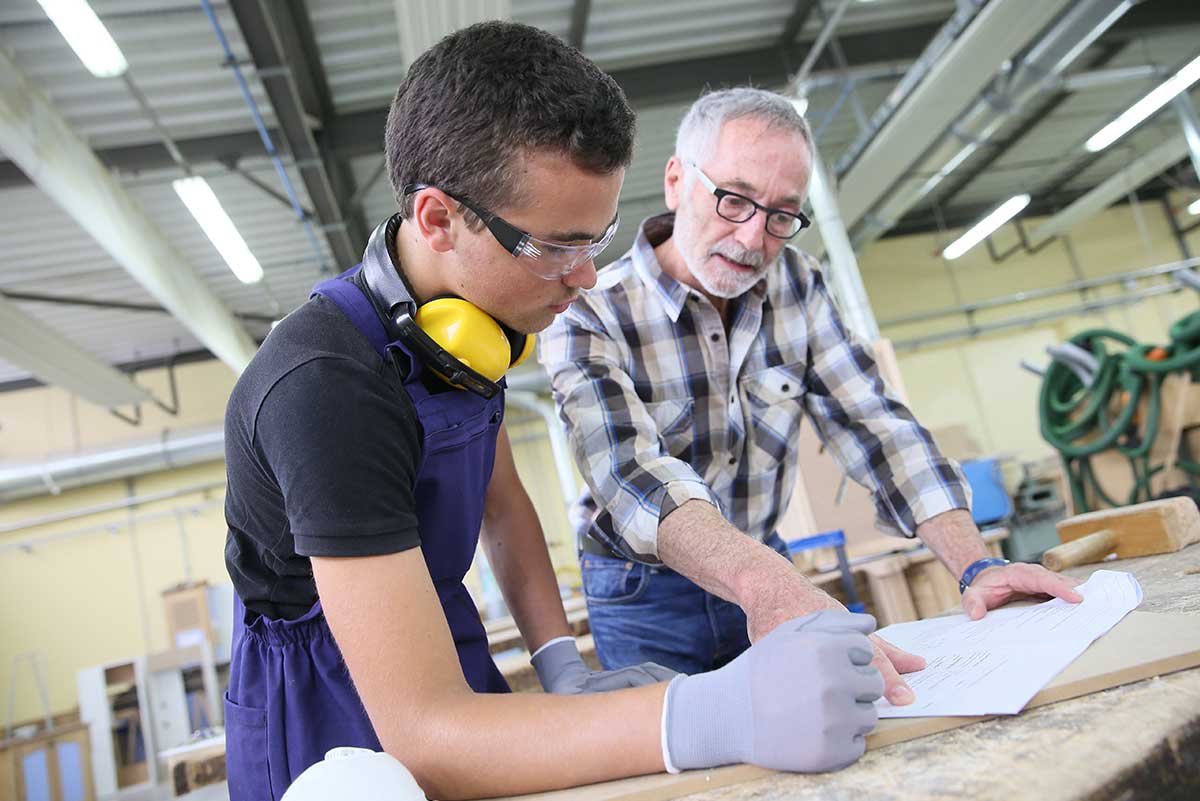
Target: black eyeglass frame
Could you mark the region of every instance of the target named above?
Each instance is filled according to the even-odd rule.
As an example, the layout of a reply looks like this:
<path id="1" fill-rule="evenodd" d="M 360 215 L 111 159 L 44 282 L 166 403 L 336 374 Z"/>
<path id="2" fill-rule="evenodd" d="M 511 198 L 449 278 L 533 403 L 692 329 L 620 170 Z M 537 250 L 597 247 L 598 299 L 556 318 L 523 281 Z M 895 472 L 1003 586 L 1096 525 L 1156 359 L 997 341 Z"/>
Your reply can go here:
<path id="1" fill-rule="evenodd" d="M 761 210 L 766 216 L 767 223 L 764 228 L 767 234 L 777 239 L 788 240 L 793 238 L 811 226 L 811 220 L 802 212 L 793 212 L 761 205 L 753 199 L 734 191 L 723 189 L 717 186 L 715 182 L 704 173 L 695 162 L 688 160 L 686 164 L 696 171 L 706 189 L 716 198 L 715 210 L 722 219 L 738 224 L 748 222 Z M 735 197 L 750 204 L 752 211 L 742 219 L 736 219 L 721 213 L 721 202 L 726 197 Z M 775 233 L 770 228 L 770 222 L 772 215 L 779 215 L 797 220 L 801 227 L 791 234 L 786 236 Z"/>

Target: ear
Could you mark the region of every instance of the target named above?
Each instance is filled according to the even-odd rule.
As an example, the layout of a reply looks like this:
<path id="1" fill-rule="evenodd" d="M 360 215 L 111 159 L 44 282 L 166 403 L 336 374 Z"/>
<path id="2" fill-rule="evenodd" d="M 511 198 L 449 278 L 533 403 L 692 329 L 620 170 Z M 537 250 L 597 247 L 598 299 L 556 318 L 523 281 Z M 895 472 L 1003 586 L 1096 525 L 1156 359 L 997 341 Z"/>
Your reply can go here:
<path id="1" fill-rule="evenodd" d="M 678 208 L 684 188 L 684 173 L 685 165 L 678 156 L 673 155 L 667 163 L 664 176 L 664 188 L 665 204 L 669 210 L 674 211 Z"/>
<path id="2" fill-rule="evenodd" d="M 452 211 L 457 208 L 458 203 L 439 189 L 430 187 L 416 192 L 413 196 L 413 210 L 411 221 L 420 238 L 436 253 L 445 253 L 454 249 L 454 241 L 452 228 L 453 216 Z"/>

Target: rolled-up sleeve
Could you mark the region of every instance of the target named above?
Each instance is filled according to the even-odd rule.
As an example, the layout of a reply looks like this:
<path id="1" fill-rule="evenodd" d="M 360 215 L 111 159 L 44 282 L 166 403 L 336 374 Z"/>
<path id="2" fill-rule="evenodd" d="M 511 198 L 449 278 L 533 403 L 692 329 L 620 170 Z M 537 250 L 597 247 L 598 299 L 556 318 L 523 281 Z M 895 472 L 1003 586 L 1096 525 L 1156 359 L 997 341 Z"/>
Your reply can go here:
<path id="1" fill-rule="evenodd" d="M 539 359 L 550 373 L 555 402 L 566 428 L 577 466 L 608 525 L 593 527 L 593 533 L 621 555 L 644 563 L 659 564 L 657 542 L 659 521 L 688 500 L 699 499 L 721 506 L 708 486 L 689 464 L 668 454 L 654 418 L 637 393 L 630 372 L 631 355 L 609 335 L 596 311 L 578 301 L 540 337 Z"/>
<path id="2" fill-rule="evenodd" d="M 819 270 L 809 269 L 809 290 L 805 306 L 809 329 L 806 408 L 823 442 L 850 477 L 872 491 L 879 517 L 912 537 L 918 525 L 945 511 L 970 508 L 970 488 L 956 462 L 942 454 L 930 434 L 883 381 L 872 352 L 844 327 Z"/>

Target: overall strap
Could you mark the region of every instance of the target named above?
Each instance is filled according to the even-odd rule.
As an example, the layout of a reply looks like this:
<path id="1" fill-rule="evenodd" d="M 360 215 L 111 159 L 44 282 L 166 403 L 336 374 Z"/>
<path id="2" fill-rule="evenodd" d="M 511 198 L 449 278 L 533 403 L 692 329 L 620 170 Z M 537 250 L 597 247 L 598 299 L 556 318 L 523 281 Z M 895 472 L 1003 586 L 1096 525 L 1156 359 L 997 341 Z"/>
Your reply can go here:
<path id="1" fill-rule="evenodd" d="M 334 302 L 348 318 L 359 332 L 365 336 L 384 361 L 389 361 L 388 347 L 389 339 L 387 331 L 375 308 L 361 288 L 350 279 L 362 268 L 361 264 L 346 271 L 337 277 L 320 282 L 314 288 L 310 296 L 320 295 Z"/>

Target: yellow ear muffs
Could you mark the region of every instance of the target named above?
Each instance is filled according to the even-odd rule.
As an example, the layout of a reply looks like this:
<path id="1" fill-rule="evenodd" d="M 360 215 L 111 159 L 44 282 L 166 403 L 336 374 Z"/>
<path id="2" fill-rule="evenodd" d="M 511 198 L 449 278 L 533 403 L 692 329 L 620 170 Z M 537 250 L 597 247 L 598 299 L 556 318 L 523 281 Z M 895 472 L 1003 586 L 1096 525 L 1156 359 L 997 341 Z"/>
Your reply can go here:
<path id="1" fill-rule="evenodd" d="M 526 360 L 534 352 L 535 348 L 536 336 L 533 334 L 517 334 L 521 339 L 521 344 L 518 349 L 514 343 L 513 352 L 515 356 L 509 368 L 518 366 Z"/>
<path id="2" fill-rule="evenodd" d="M 417 311 L 414 318 L 418 327 L 430 337 L 444 350 L 466 366 L 493 382 L 498 381 L 510 367 L 520 363 L 532 352 L 534 336 L 525 336 L 520 352 L 514 359 L 516 349 L 502 326 L 488 314 L 466 300 L 448 297 L 435 299 L 421 306 Z"/>

